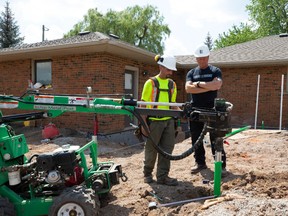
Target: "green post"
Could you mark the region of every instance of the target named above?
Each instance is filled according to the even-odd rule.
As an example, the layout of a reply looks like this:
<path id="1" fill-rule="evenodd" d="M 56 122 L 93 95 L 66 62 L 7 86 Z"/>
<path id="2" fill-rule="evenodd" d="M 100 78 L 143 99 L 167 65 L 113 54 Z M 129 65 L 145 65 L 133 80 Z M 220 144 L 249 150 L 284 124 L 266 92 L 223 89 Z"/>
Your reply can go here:
<path id="1" fill-rule="evenodd" d="M 223 142 L 223 138 L 219 137 L 215 139 L 215 150 L 216 150 L 214 158 L 214 194 L 215 197 L 221 196 L 221 184 L 222 166 L 222 160 Z"/>
<path id="2" fill-rule="evenodd" d="M 221 182 L 222 166 L 222 161 L 215 161 L 214 164 L 214 196 L 219 197 L 217 196 L 221 196 Z"/>
<path id="3" fill-rule="evenodd" d="M 261 125 L 261 129 L 264 129 L 264 121 L 262 121 Z"/>

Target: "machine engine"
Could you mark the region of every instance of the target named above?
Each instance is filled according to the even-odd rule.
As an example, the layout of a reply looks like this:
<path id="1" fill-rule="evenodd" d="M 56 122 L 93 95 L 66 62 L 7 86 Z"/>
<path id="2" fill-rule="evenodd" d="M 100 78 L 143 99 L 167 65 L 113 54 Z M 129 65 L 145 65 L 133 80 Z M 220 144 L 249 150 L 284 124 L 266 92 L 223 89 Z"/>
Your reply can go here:
<path id="1" fill-rule="evenodd" d="M 75 151 L 76 150 L 62 150 L 51 153 L 43 154 L 42 154 L 37 157 L 36 162 L 36 169 L 38 173 L 43 175 L 43 173 L 45 177 L 45 181 L 50 184 L 56 184 L 66 182 L 68 181 L 70 183 L 74 182 L 76 184 L 81 178 L 83 181 L 83 178 L 79 172 L 80 167 L 78 166 L 77 157 Z"/>
<path id="2" fill-rule="evenodd" d="M 38 155 L 34 155 L 29 159 L 27 163 L 21 163 L 24 159 L 18 158 L 6 162 L 9 163 L 13 162 L 13 165 L 2 167 L 1 172 L 7 172 L 9 185 L 13 190 L 25 196 L 27 192 L 27 187 L 32 186 L 35 190 L 35 195 L 38 196 L 47 194 L 51 195 L 56 194 L 63 188 L 81 184 L 84 180 L 83 169 L 80 165 L 80 159 L 77 155 L 75 149 L 79 148 L 79 146 L 73 146 L 69 148 L 60 148 L 51 153 L 46 153 Z"/>

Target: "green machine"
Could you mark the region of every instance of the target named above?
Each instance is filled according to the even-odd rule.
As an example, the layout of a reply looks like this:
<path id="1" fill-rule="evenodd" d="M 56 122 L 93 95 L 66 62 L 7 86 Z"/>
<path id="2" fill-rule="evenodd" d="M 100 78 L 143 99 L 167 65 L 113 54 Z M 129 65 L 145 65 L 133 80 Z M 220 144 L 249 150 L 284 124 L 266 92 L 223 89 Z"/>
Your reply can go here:
<path id="1" fill-rule="evenodd" d="M 34 155 L 28 158 L 24 155 L 29 152 L 26 140 L 23 134 L 16 135 L 9 122 L 33 120 L 49 117 L 54 118 L 68 112 L 106 114 L 135 116 L 147 132 L 147 127 L 140 115 L 156 115 L 186 118 L 192 121 L 206 122 L 204 128 L 195 146 L 203 139 L 206 131 L 215 131 L 219 138 L 216 150 L 219 154 L 223 147 L 223 137 L 231 131 L 230 120 L 230 112 L 233 105 L 223 99 L 216 99 L 214 109 L 205 110 L 195 107 L 190 103 L 166 103 L 168 106 L 180 106 L 183 110 L 162 110 L 141 108 L 137 105 L 155 105 L 163 105 L 163 103 L 137 101 L 132 98 L 127 99 L 123 98 L 118 99 L 108 98 L 106 94 L 95 97 L 90 95 L 92 90 L 88 86 L 86 95 L 52 95 L 30 90 L 20 97 L 5 95 L 0 95 L 0 109 L 14 109 L 36 111 L 32 113 L 3 116 L 0 111 L 0 215 L 11 216 L 38 216 L 42 215 L 57 216 L 67 215 L 72 216 L 83 215 L 88 216 L 99 215 L 100 203 L 99 199 L 109 193 L 113 185 L 120 184 L 120 179 L 125 182 L 127 178 L 120 165 L 113 162 L 98 162 L 97 137 L 93 135 L 91 141 L 82 147 L 66 145 L 52 152 Z M 155 149 L 165 157 L 171 160 L 180 160 L 194 153 L 194 146 L 179 155 L 170 155 L 165 152 L 154 143 Z M 217 169 L 215 176 L 214 197 L 221 195 L 220 189 L 221 177 L 221 161 L 218 156 L 215 165 Z"/>
<path id="2" fill-rule="evenodd" d="M 91 141 L 82 147 L 78 146 L 63 145 L 62 147 L 52 152 L 32 156 L 28 159 L 25 155 L 29 150 L 24 134 L 16 135 L 9 123 L 17 121 L 24 121 L 44 118 L 49 117 L 54 118 L 66 112 L 89 112 L 94 113 L 132 115 L 126 110 L 121 110 L 121 104 L 111 99 L 95 98 L 93 99 L 88 96 L 84 97 L 77 95 L 71 96 L 51 95 L 39 94 L 39 92 L 31 91 L 21 97 L 17 97 L 4 95 L 0 95 L 0 109 L 34 110 L 39 112 L 3 116 L 0 111 L 0 215 L 10 216 L 63 215 L 85 215 L 87 216 L 99 214 L 100 204 L 99 198 L 106 195 L 111 190 L 112 186 L 120 183 L 120 179 L 125 182 L 127 178 L 123 172 L 121 165 L 110 161 L 101 163 L 97 161 L 97 143 L 96 136 L 93 136 Z"/>

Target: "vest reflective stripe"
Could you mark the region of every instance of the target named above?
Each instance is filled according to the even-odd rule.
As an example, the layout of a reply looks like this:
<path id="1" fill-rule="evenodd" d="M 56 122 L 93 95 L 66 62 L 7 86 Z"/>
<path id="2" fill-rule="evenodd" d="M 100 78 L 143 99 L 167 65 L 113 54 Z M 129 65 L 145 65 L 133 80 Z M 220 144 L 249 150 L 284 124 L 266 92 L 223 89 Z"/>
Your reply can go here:
<path id="1" fill-rule="evenodd" d="M 152 95 L 151 101 L 156 102 L 160 101 L 159 100 L 159 96 L 161 91 L 163 92 L 167 92 L 168 94 L 168 102 L 170 102 L 172 101 L 172 97 L 174 92 L 175 84 L 174 86 L 174 81 L 170 79 L 168 79 L 168 88 L 166 89 L 160 88 L 160 84 L 156 77 L 151 77 L 150 79 L 152 82 L 152 92 L 151 97 Z M 158 106 L 154 106 L 153 108 L 158 108 Z"/>
<path id="2" fill-rule="evenodd" d="M 156 86 L 155 87 L 155 82 L 151 79 L 152 85 L 152 89 L 151 100 L 152 102 L 156 102 L 155 99 L 156 101 L 156 97 L 158 90 Z M 155 109 L 155 106 L 154 107 Z"/>

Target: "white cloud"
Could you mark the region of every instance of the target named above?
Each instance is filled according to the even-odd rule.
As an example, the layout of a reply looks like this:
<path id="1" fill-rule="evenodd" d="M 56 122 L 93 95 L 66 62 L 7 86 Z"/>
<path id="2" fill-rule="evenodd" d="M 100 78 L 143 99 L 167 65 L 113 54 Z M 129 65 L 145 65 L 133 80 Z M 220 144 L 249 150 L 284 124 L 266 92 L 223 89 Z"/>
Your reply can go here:
<path id="1" fill-rule="evenodd" d="M 72 28 L 74 24 L 75 24 L 83 19 L 83 15 L 86 14 L 89 8 L 94 8 L 95 6 L 94 1 L 90 0 L 81 1 L 77 0 L 51 0 L 47 1 L 41 0 L 27 0 L 23 1 L 15 0 L 10 0 L 10 7 L 14 15 L 18 25 L 20 26 L 20 31 L 25 38 L 25 43 L 31 43 L 38 42 L 42 40 L 42 24 L 50 30 L 45 32 L 45 39 L 51 40 L 60 38 Z"/>
<path id="2" fill-rule="evenodd" d="M 183 55 L 185 53 L 189 53 L 189 51 L 183 42 L 184 41 L 179 40 L 172 34 L 165 42 L 165 53 L 163 54 L 172 55 Z"/>
<path id="3" fill-rule="evenodd" d="M 250 0 L 245 0 L 241 2 L 228 0 L 169 0 L 172 16 L 170 16 L 177 20 L 176 22 L 169 22 L 173 25 L 170 25 L 172 33 L 177 40 L 184 44 L 185 49 L 182 49 L 183 54 L 191 54 L 198 44 L 203 43 L 207 36 L 208 32 L 209 32 L 213 40 L 217 39 L 219 34 L 226 32 L 231 28 L 233 24 L 237 25 L 247 20 L 247 14 L 244 9 L 245 3 Z M 166 42 L 168 48 L 173 44 Z"/>

